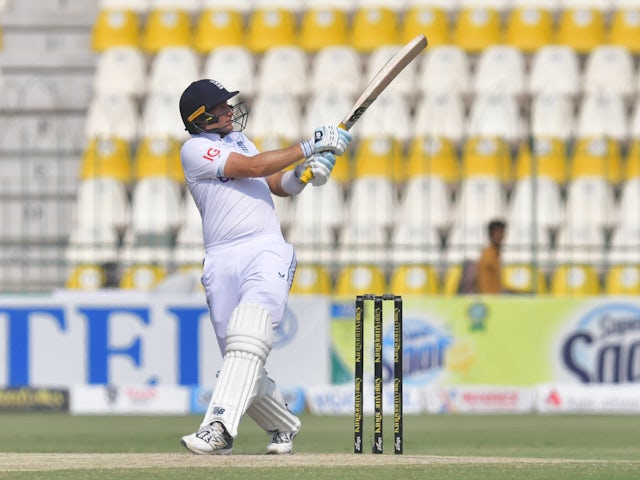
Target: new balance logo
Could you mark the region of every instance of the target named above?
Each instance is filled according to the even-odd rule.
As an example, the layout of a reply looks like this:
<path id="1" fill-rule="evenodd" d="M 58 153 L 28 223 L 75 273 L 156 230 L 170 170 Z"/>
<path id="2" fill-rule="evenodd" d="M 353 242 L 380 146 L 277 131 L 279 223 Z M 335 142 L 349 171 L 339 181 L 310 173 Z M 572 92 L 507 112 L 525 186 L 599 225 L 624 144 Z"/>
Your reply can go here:
<path id="1" fill-rule="evenodd" d="M 213 412 L 211 412 L 215 415 L 223 415 L 225 411 L 225 408 L 216 406 L 216 407 L 213 408 Z"/>

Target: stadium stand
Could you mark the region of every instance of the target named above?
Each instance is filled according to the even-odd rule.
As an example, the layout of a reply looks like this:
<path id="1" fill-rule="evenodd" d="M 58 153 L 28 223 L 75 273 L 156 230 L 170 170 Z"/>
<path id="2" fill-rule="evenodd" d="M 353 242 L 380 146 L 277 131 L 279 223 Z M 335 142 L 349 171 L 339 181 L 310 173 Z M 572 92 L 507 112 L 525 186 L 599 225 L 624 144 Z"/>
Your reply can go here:
<path id="1" fill-rule="evenodd" d="M 275 201 L 286 238 L 296 244 L 300 268 L 293 291 L 301 293 L 335 292 L 344 294 L 388 287 L 406 293 L 445 294 L 457 292 L 465 261 L 475 258 L 486 240 L 485 223 L 493 215 L 507 219 L 503 274 L 511 290 L 559 295 L 638 294 L 640 236 L 637 224 L 640 198 L 636 191 L 640 170 L 640 6 L 625 0 L 409 0 L 405 1 L 271 0 L 148 0 L 52 1 L 22 0 L 2 5 L 0 64 L 1 291 L 44 291 L 62 287 L 92 289 L 113 286 L 147 289 L 175 269 L 197 268 L 202 248 L 198 223 L 185 190 L 178 157 L 179 144 L 187 136 L 176 112 L 177 99 L 187 82 L 199 77 L 214 78 L 240 91 L 252 110 L 247 132 L 262 149 L 298 141 L 317 123 L 336 123 L 378 68 L 402 44 L 418 32 L 426 32 L 431 45 L 376 102 L 353 130 L 354 147 L 338 161 L 331 184 L 322 189 L 308 188 L 301 197 Z M 175 211 L 162 239 L 150 238 L 139 218 L 150 218 L 148 205 L 138 199 L 147 180 L 166 184 Z"/>

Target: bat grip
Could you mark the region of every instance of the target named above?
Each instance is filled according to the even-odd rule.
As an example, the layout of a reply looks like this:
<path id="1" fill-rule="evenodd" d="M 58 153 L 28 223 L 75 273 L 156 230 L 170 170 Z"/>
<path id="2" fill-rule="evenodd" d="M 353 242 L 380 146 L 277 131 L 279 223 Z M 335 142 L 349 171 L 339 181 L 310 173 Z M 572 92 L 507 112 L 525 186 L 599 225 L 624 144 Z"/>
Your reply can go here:
<path id="1" fill-rule="evenodd" d="M 300 177 L 300 181 L 304 184 L 306 184 L 313 178 L 313 174 L 310 167 L 307 167 Z M 345 130 L 349 130 L 348 129 L 344 122 L 342 122 L 337 127 L 341 128 Z"/>

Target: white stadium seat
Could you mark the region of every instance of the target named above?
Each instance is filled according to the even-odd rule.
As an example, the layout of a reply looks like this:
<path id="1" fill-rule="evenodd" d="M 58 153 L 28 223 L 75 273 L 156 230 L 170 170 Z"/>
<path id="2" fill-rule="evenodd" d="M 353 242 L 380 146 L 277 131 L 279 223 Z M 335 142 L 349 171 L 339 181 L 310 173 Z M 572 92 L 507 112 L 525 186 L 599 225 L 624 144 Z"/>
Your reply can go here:
<path id="1" fill-rule="evenodd" d="M 580 103 L 576 120 L 575 131 L 576 138 L 587 138 L 591 137 L 602 138 L 610 138 L 620 142 L 628 140 L 628 128 L 625 101 L 621 95 L 613 93 L 597 92 L 599 93 L 587 94 Z"/>
<path id="2" fill-rule="evenodd" d="M 93 79 L 94 92 L 98 95 L 109 94 L 123 94 L 138 97 L 146 94 L 148 89 L 147 82 L 147 61 L 143 52 L 139 48 L 122 46 L 109 48 L 100 54 Z"/>
<path id="3" fill-rule="evenodd" d="M 602 45 L 593 50 L 587 58 L 584 69 L 583 84 L 583 91 L 588 94 L 604 92 L 618 94 L 628 98 L 635 93 L 634 76 L 634 60 L 631 52 L 622 46 L 606 45 Z"/>
<path id="4" fill-rule="evenodd" d="M 151 94 L 166 94 L 181 95 L 185 88 L 193 81 L 200 78 L 200 58 L 196 51 L 188 47 L 177 46 L 162 48 L 151 60 L 149 76 L 149 90 Z"/>
<path id="5" fill-rule="evenodd" d="M 256 87 L 256 71 L 255 60 L 252 53 L 246 48 L 242 46 L 223 46 L 215 49 L 206 56 L 203 67 L 203 77 L 216 80 L 222 84 L 230 91 L 239 90 L 242 97 L 249 98 L 254 95 Z"/>
<path id="6" fill-rule="evenodd" d="M 419 59 L 418 71 L 416 75 L 416 87 L 419 92 L 425 93 L 455 92 L 465 95 L 471 91 L 471 69 L 469 60 L 466 53 L 462 48 L 452 45 L 445 46 L 435 46 L 427 49 L 426 53 Z"/>
<path id="7" fill-rule="evenodd" d="M 570 96 L 565 94 L 549 93 L 541 93 L 534 96 L 531 107 L 530 130 L 531 135 L 536 138 L 556 138 L 566 142 L 570 139 L 573 134 L 574 128 L 573 101 Z"/>
<path id="8" fill-rule="evenodd" d="M 85 134 L 87 139 L 98 137 L 116 137 L 131 142 L 138 138 L 138 131 L 140 124 L 140 115 L 136 103 L 131 97 L 124 95 L 99 95 L 94 97 L 88 109 L 85 126 Z"/>
<path id="9" fill-rule="evenodd" d="M 487 48 L 480 54 L 473 79 L 473 90 L 475 94 L 490 94 L 499 93 L 517 96 L 524 94 L 526 87 L 525 59 L 522 53 L 515 47 L 504 45 L 496 45 Z"/>
<path id="10" fill-rule="evenodd" d="M 258 65 L 257 93 L 287 92 L 296 96 L 306 95 L 308 82 L 307 78 L 308 64 L 306 52 L 301 48 L 296 46 L 283 46 L 271 48 L 263 54 Z"/>
<path id="11" fill-rule="evenodd" d="M 570 47 L 558 45 L 549 45 L 539 49 L 533 56 L 530 67 L 529 76 L 528 93 L 531 95 L 536 95 L 540 93 L 555 93 L 576 96 L 580 93 L 581 89 L 580 63 L 577 52 Z"/>
<path id="12" fill-rule="evenodd" d="M 459 93 L 442 91 L 437 93 L 427 93 L 422 99 L 418 101 L 414 115 L 413 128 L 413 137 L 422 137 L 445 138 L 456 144 L 462 142 L 466 135 L 466 120 L 464 103 Z"/>
<path id="13" fill-rule="evenodd" d="M 313 59 L 311 65 L 310 83 L 309 92 L 317 92 L 327 90 L 336 90 L 348 95 L 358 95 L 361 93 L 363 80 L 362 65 L 362 61 L 358 52 L 352 47 L 344 45 L 326 47 L 320 50 Z"/>

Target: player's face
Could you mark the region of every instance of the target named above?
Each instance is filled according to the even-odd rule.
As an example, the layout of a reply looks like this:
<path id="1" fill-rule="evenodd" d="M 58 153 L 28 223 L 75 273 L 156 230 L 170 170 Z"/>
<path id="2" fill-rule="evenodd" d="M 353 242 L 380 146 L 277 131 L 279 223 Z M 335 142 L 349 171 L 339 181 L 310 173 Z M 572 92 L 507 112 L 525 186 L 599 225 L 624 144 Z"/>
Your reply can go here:
<path id="1" fill-rule="evenodd" d="M 232 118 L 233 120 L 233 109 L 230 105 L 224 102 L 217 105 L 209 112 L 217 117 L 218 117 L 218 122 L 214 124 L 208 125 L 207 129 L 211 130 L 213 129 L 227 133 L 233 130 Z"/>

